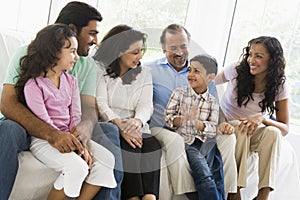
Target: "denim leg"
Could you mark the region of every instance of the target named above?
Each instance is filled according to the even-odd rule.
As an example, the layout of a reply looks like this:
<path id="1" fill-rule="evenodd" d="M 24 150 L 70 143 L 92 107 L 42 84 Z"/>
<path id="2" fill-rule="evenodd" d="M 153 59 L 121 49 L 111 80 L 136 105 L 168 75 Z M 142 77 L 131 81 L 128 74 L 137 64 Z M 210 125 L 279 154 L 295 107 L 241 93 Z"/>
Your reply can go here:
<path id="1" fill-rule="evenodd" d="M 94 134 L 93 132 L 92 140 L 100 144 L 105 147 L 112 152 L 115 157 L 115 164 L 114 175 L 117 183 L 117 187 L 112 189 L 103 187 L 101 189 L 94 199 L 97 200 L 120 200 L 121 198 L 121 185 L 123 178 L 123 167 L 121 150 L 120 145 L 120 139 L 118 127 L 111 123 L 103 122 L 98 122 L 99 125 L 95 127 Z"/>
<path id="2" fill-rule="evenodd" d="M 0 120 L 0 163 L 1 167 L 0 174 L 0 199 L 8 199 L 12 189 L 15 180 L 19 165 L 18 164 L 18 153 L 24 150 L 28 150 L 30 142 L 30 136 L 26 132 L 24 128 L 15 122 L 10 120 Z"/>
<path id="3" fill-rule="evenodd" d="M 200 146 L 199 146 L 192 144 L 192 145 L 188 147 L 186 151 L 187 153 L 188 161 L 190 165 L 191 169 L 193 173 L 193 176 L 197 191 L 198 192 L 199 200 L 222 200 L 223 198 L 222 196 L 217 189 L 217 187 L 212 174 L 209 166 L 205 157 L 201 154 L 200 153 Z"/>
<path id="4" fill-rule="evenodd" d="M 218 190 L 221 196 L 225 199 L 224 179 L 223 164 L 223 163 L 220 151 L 219 150 L 217 147 L 217 145 L 215 145 L 213 149 L 210 151 L 206 157 L 206 159 L 212 174 Z"/>

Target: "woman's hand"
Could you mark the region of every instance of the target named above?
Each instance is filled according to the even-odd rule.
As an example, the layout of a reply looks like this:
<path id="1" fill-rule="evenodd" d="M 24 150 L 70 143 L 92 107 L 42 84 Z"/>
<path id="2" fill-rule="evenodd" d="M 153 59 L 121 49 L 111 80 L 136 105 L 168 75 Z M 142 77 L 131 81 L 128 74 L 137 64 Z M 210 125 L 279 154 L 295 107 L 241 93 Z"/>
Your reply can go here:
<path id="1" fill-rule="evenodd" d="M 121 135 L 132 148 L 137 148 L 135 147 L 141 148 L 142 146 L 142 141 L 143 143 L 142 139 L 141 134 L 129 134 L 125 133 L 122 131 L 120 131 L 120 133 Z"/>
<path id="2" fill-rule="evenodd" d="M 246 118 L 241 118 L 239 119 L 241 123 L 239 125 L 239 127 L 238 127 L 242 134 L 243 133 L 247 133 L 248 136 L 252 136 L 255 132 L 256 131 L 258 126 L 261 125 L 264 119 L 264 117 L 262 113 L 258 113 L 258 114 L 251 116 L 250 116 Z"/>
<path id="3" fill-rule="evenodd" d="M 234 127 L 230 124 L 226 122 L 223 122 L 218 125 L 217 133 L 222 134 L 229 135 L 234 133 Z"/>
<path id="4" fill-rule="evenodd" d="M 121 135 L 132 148 L 136 148 L 137 147 L 141 148 L 142 146 L 142 137 L 141 130 L 142 124 L 141 120 L 140 120 L 136 118 L 135 118 L 124 119 L 126 120 L 115 119 L 111 122 L 118 126 L 119 130 Z"/>
<path id="5" fill-rule="evenodd" d="M 141 120 L 136 118 L 128 118 L 130 119 L 125 119 L 120 122 L 122 122 L 121 126 L 121 130 L 125 133 L 129 134 L 134 132 L 138 132 L 139 133 L 141 128 L 143 125 Z"/>

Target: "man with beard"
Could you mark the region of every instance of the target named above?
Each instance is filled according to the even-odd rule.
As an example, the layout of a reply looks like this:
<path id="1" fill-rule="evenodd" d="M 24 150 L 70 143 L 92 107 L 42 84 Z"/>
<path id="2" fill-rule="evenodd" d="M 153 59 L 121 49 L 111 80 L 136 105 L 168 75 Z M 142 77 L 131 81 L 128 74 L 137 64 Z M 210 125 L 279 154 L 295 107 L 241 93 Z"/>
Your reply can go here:
<path id="1" fill-rule="evenodd" d="M 151 68 L 153 83 L 153 97 L 154 111 L 149 124 L 151 129 L 151 133 L 159 140 L 165 154 L 166 165 L 161 167 L 163 172 L 165 166 L 167 169 L 167 178 L 170 182 L 172 188 L 171 189 L 174 195 L 180 195 L 185 194 L 190 199 L 198 199 L 193 179 L 191 174 L 191 170 L 188 163 L 185 151 L 185 146 L 182 137 L 178 134 L 166 128 L 164 121 L 164 111 L 170 97 L 174 89 L 188 85 L 187 77 L 189 64 L 188 58 L 189 54 L 188 48 L 191 38 L 190 33 L 182 26 L 178 24 L 169 24 L 162 32 L 160 39 L 161 46 L 165 56 L 161 58 L 148 62 L 141 63 L 143 66 L 147 66 Z M 224 176 L 225 186 L 225 192 L 236 192 L 236 184 L 237 176 L 234 153 L 235 140 L 234 135 L 226 135 L 226 131 L 224 130 L 222 135 L 219 134 L 217 138 L 217 145 L 222 155 L 225 173 L 228 173 Z M 216 88 L 214 82 L 211 82 L 208 86 L 209 92 L 218 99 Z M 172 194 L 161 193 L 160 199 L 172 199 Z M 169 196 L 162 196 L 165 194 Z"/>

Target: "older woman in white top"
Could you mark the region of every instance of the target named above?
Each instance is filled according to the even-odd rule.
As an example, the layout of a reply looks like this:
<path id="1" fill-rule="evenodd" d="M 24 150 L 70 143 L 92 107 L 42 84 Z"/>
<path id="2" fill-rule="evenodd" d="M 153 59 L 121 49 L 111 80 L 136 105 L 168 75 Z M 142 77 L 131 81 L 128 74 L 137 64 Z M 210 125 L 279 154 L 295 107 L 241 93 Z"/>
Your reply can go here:
<path id="1" fill-rule="evenodd" d="M 126 25 L 118 25 L 110 30 L 103 39 L 94 57 L 99 65 L 99 70 L 97 88 L 97 103 L 101 120 L 108 121 L 118 126 L 120 131 L 123 162 L 124 168 L 124 178 L 122 184 L 122 199 L 157 199 L 159 190 L 160 168 L 160 160 L 161 152 L 159 143 L 154 137 L 150 135 L 150 130 L 147 122 L 150 118 L 153 112 L 152 93 L 152 77 L 149 69 L 140 66 L 140 60 L 143 55 L 146 37 L 144 33 L 133 29 Z"/>

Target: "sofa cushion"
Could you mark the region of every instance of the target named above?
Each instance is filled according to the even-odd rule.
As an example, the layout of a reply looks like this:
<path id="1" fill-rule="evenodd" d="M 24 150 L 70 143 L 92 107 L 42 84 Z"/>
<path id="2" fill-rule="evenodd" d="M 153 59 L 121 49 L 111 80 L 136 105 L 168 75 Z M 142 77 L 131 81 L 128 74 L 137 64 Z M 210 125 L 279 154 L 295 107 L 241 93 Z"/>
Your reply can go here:
<path id="1" fill-rule="evenodd" d="M 14 186 L 11 194 L 9 200 L 46 200 L 49 192 L 54 182 L 59 174 L 53 170 L 47 167 L 33 156 L 33 154 L 29 151 L 24 151 L 19 154 L 19 168 Z"/>

